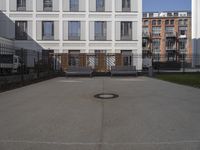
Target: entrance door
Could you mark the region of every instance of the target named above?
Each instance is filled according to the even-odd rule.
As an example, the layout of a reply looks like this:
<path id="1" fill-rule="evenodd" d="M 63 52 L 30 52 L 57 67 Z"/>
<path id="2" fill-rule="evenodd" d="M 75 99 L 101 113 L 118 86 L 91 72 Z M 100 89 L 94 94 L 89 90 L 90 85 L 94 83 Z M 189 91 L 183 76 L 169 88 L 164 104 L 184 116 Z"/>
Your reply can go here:
<path id="1" fill-rule="evenodd" d="M 95 50 L 95 71 L 98 72 L 107 72 L 106 61 L 106 51 L 104 50 Z"/>

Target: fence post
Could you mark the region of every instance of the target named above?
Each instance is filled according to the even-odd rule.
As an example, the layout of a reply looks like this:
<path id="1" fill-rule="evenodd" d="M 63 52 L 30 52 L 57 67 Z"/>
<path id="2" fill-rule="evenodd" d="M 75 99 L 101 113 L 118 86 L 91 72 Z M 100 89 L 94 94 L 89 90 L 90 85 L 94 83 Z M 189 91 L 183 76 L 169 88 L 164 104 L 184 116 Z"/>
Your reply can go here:
<path id="1" fill-rule="evenodd" d="M 37 52 L 37 77 L 39 80 L 39 71 L 40 73 L 39 66 L 40 65 L 39 58 L 39 52 Z"/>
<path id="2" fill-rule="evenodd" d="M 184 74 L 185 72 L 185 57 L 183 53 L 182 55 L 182 70 Z"/>
<path id="3" fill-rule="evenodd" d="M 24 56 L 24 51 L 25 50 L 21 49 L 20 50 L 21 64 L 21 82 L 25 81 L 24 80 L 24 70 L 25 69 L 24 66 L 25 68 L 24 64 L 25 66 L 24 61 L 25 63 Z"/>

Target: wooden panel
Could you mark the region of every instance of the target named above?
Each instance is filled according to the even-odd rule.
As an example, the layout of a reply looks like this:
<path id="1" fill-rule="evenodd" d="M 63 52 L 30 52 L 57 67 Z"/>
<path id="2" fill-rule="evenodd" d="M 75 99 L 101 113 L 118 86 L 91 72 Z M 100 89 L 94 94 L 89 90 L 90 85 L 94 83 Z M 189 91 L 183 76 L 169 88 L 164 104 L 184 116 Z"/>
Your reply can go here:
<path id="1" fill-rule="evenodd" d="M 68 54 L 67 53 L 63 53 L 62 55 L 61 53 L 61 63 L 62 71 L 63 71 L 67 70 L 68 66 Z"/>
<path id="2" fill-rule="evenodd" d="M 120 53 L 116 53 L 115 56 L 115 66 L 122 66 L 122 54 Z"/>
<path id="3" fill-rule="evenodd" d="M 86 65 L 86 54 L 80 54 L 80 65 L 81 67 L 85 67 Z"/>
<path id="4" fill-rule="evenodd" d="M 98 59 L 98 64 L 96 66 L 96 72 L 106 72 L 107 69 L 106 64 L 106 54 L 104 53 L 100 53 L 96 54 L 96 59 Z"/>

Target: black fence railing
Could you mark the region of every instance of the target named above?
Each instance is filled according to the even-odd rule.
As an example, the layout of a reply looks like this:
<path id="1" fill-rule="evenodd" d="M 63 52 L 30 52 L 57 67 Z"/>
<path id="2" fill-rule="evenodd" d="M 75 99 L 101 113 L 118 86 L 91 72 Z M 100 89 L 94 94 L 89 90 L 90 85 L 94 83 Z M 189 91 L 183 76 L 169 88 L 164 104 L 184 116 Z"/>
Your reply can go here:
<path id="1" fill-rule="evenodd" d="M 45 50 L 39 51 L 27 49 L 23 49 L 17 48 L 4 44 L 0 44 L 0 90 L 5 88 L 14 83 L 22 83 L 31 82 L 35 80 L 39 80 L 43 78 L 47 78 L 51 77 L 55 75 L 54 66 L 53 54 L 54 50 Z"/>

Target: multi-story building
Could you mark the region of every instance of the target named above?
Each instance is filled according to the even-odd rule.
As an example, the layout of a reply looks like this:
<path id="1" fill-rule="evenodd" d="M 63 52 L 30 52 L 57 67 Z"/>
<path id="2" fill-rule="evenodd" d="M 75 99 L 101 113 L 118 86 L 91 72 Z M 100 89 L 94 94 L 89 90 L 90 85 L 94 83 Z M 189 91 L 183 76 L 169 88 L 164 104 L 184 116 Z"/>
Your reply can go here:
<path id="1" fill-rule="evenodd" d="M 187 54 L 189 57 L 192 53 L 191 31 L 191 12 L 185 11 L 177 11 L 173 12 L 169 11 L 171 12 L 147 12 L 143 13 L 143 55 L 150 54 L 157 54 L 160 56 L 161 60 L 166 60 L 165 57 L 168 60 L 174 60 L 177 55 L 182 54 Z"/>
<path id="2" fill-rule="evenodd" d="M 140 57 L 142 53 L 142 4 L 141 0 L 1 0 L 0 3 L 1 16 L 0 23 L 1 24 L 0 31 L 1 36 L 14 40 L 15 46 L 30 49 L 30 48 L 39 50 L 44 49 L 51 49 L 58 53 L 64 53 L 62 60 L 66 60 L 67 62 L 65 67 L 68 65 L 76 65 L 81 61 L 76 59 L 77 54 L 101 53 L 103 57 L 107 54 L 123 54 L 122 59 L 117 59 L 122 62 L 117 62 L 113 59 L 113 64 L 129 65 L 133 65 L 140 69 L 142 68 L 142 61 Z M 128 57 L 136 54 L 139 57 Z M 117 55 L 113 58 L 116 59 Z M 105 59 L 100 59 L 106 61 Z"/>
<path id="3" fill-rule="evenodd" d="M 192 0 L 192 32 L 193 48 L 193 67 L 200 66 L 200 1 L 198 0 Z"/>

